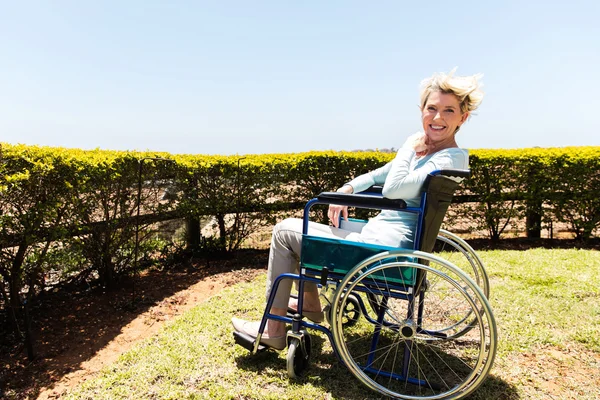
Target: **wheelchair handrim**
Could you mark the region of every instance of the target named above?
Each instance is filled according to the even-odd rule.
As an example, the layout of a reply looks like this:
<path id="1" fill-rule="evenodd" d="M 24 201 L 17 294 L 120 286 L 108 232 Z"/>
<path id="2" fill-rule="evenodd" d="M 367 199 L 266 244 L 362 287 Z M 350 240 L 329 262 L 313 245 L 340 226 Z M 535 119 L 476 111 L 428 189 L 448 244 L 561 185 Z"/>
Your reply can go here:
<path id="1" fill-rule="evenodd" d="M 392 257 L 412 257 L 435 262 L 447 268 L 454 274 L 458 275 L 477 296 L 487 316 L 486 320 L 489 327 L 490 341 L 487 351 L 485 349 L 486 342 L 483 330 L 480 331 L 480 340 L 482 344 L 479 353 L 478 361 L 465 381 L 446 392 L 439 395 L 424 397 L 405 396 L 406 399 L 438 399 L 455 394 L 466 395 L 476 389 L 489 371 L 492 365 L 496 350 L 496 324 L 488 302 L 481 290 L 470 277 L 465 274 L 457 267 L 445 260 L 431 254 L 418 251 L 401 250 L 378 254 L 360 263 L 351 270 L 340 283 L 333 300 L 333 315 L 337 315 L 338 306 L 342 305 L 342 295 L 345 290 L 352 291 L 361 280 L 365 276 L 386 268 L 395 267 L 410 267 L 422 269 L 441 276 L 453 285 L 467 300 L 473 309 L 478 309 L 476 303 L 465 290 L 451 277 L 429 266 L 413 262 L 393 262 L 367 267 L 378 261 Z M 397 396 L 397 394 L 374 382 L 365 372 L 352 362 L 348 362 L 351 358 L 346 348 L 342 334 L 342 327 L 336 319 L 332 326 L 333 334 L 336 347 L 344 362 L 355 375 L 362 377 L 361 381 L 374 390 L 390 396 Z M 482 316 L 476 311 L 476 317 L 479 324 L 483 324 Z"/>

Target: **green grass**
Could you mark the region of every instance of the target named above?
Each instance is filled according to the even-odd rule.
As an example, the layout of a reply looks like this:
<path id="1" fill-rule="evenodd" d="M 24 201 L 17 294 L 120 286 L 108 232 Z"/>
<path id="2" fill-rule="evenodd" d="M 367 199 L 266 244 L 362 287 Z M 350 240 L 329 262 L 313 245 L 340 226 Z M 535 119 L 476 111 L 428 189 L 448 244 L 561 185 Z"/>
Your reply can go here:
<path id="1" fill-rule="evenodd" d="M 600 254 L 596 251 L 570 250 L 551 250 L 537 249 L 525 252 L 499 251 L 484 253 L 484 257 L 492 274 L 492 305 L 501 330 L 504 344 L 501 348 L 502 352 L 519 351 L 528 351 L 537 345 L 553 345 L 563 349 L 574 342 L 582 343 L 590 350 L 600 352 L 598 338 L 600 331 Z M 582 331 L 596 332 L 595 338 L 579 339 Z"/>
<path id="2" fill-rule="evenodd" d="M 286 373 L 285 352 L 270 351 L 251 356 L 248 351 L 234 344 L 230 322 L 232 315 L 258 320 L 263 306 L 265 276 L 261 275 L 257 280 L 229 288 L 195 308 L 164 328 L 161 333 L 122 355 L 116 363 L 104 369 L 96 378 L 84 383 L 67 397 L 71 399 L 307 399 L 349 399 L 380 398 L 377 394 L 367 389 L 337 361 L 326 338 L 320 334 L 313 335 L 313 359 L 306 378 L 296 381 L 289 380 Z M 488 379 L 470 398 L 475 399 L 571 399 L 597 399 L 600 395 L 600 251 L 534 249 L 526 251 L 483 251 L 479 253 L 487 267 L 491 283 L 491 303 L 498 323 L 499 338 L 496 362 Z"/>

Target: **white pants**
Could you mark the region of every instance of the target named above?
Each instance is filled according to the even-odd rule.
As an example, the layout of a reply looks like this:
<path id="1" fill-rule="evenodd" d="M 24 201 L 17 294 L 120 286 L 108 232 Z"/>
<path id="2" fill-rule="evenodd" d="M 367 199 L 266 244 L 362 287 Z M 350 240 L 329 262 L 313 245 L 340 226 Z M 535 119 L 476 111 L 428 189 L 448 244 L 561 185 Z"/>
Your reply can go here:
<path id="1" fill-rule="evenodd" d="M 273 230 L 269 257 L 267 278 L 266 293 L 267 301 L 271 292 L 274 280 L 281 274 L 299 272 L 299 265 L 302 243 L 302 219 L 292 218 L 288 218 L 276 225 Z M 308 231 L 309 235 L 329 238 L 359 241 L 360 234 L 326 225 L 313 222 L 309 222 Z M 291 292 L 292 280 L 285 279 L 280 282 L 272 307 L 276 308 L 287 309 L 289 298 Z M 304 287 L 305 292 L 317 291 L 316 284 L 309 282 L 305 282 Z"/>

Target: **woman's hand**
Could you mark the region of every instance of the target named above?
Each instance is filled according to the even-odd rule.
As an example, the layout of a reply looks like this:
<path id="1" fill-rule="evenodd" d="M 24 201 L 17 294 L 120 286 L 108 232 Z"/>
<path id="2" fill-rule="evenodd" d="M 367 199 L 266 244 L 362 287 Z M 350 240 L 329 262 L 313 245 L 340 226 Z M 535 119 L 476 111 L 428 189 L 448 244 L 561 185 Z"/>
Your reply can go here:
<path id="1" fill-rule="evenodd" d="M 428 138 L 423 132 L 418 132 L 408 137 L 402 147 L 402 148 L 409 149 L 415 151 L 418 156 L 423 156 L 427 154 L 429 142 Z"/>
<path id="2" fill-rule="evenodd" d="M 347 220 L 348 220 L 348 207 L 334 204 L 330 204 L 328 211 L 328 217 L 334 227 L 339 228 L 340 216 Z M 344 193 L 353 194 L 353 188 L 349 185 L 345 185 L 337 190 L 337 192 Z"/>

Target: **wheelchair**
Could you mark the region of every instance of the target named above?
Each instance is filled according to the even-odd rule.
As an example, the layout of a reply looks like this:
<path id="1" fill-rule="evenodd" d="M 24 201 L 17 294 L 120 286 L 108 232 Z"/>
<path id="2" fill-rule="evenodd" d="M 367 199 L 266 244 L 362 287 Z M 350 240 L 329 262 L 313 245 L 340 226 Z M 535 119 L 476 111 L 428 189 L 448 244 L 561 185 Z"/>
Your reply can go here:
<path id="1" fill-rule="evenodd" d="M 267 349 L 259 341 L 269 318 L 292 324 L 287 334 L 287 371 L 291 378 L 302 376 L 309 367 L 311 355 L 311 337 L 308 330 L 318 330 L 328 337 L 338 358 L 356 378 L 372 390 L 389 397 L 404 399 L 455 399 L 464 397 L 476 390 L 486 378 L 493 364 L 497 346 L 497 327 L 489 301 L 489 281 L 482 261 L 467 243 L 452 233 L 440 229 L 443 220 L 454 193 L 461 181 L 469 176 L 469 171 L 441 170 L 429 174 L 425 183 L 419 207 L 408 207 L 404 200 L 383 198 L 376 188 L 357 194 L 326 192 L 309 201 L 304 208 L 302 249 L 299 273 L 282 274 L 276 279 L 261 322 L 257 339 L 234 331 L 235 342 L 254 353 Z M 307 235 L 310 209 L 315 204 L 335 204 L 358 208 L 395 210 L 417 214 L 413 249 L 396 248 Z M 298 312 L 283 317 L 269 313 L 278 285 L 284 279 L 298 280 Z M 329 327 L 306 320 L 302 315 L 303 289 L 305 281 L 319 284 Z M 359 230 L 366 220 L 342 220 L 342 229 Z M 456 263 L 446 260 L 451 257 Z"/>

